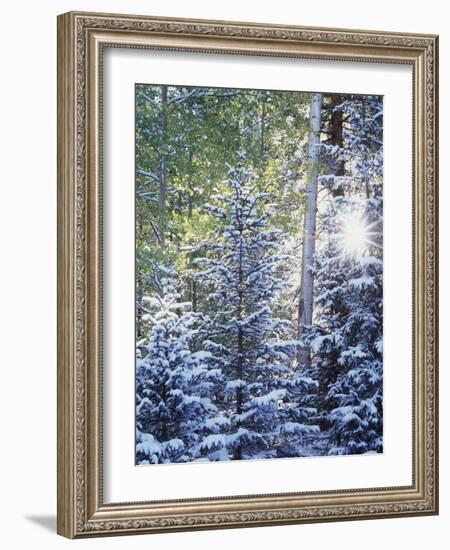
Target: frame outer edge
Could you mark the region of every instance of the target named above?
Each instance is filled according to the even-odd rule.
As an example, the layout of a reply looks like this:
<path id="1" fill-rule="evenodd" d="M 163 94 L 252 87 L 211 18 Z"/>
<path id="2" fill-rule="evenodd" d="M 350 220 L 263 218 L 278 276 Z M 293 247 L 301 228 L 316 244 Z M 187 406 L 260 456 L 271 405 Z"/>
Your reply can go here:
<path id="1" fill-rule="evenodd" d="M 434 511 L 435 515 L 439 515 L 439 497 L 440 493 L 439 464 L 439 96 L 440 92 L 439 87 L 439 35 L 433 37 L 433 51 L 434 55 L 433 74 L 433 125 L 432 129 L 433 145 L 433 154 L 432 163 L 434 171 L 433 187 L 434 207 L 432 214 L 434 222 L 434 239 L 433 243 L 434 261 L 432 266 L 434 283 L 433 308 L 433 322 L 432 333 L 434 337 L 434 353 L 433 357 L 434 367 L 434 407 L 433 411 L 434 419 L 434 463 L 433 467 L 434 479 Z"/>
<path id="2" fill-rule="evenodd" d="M 57 17 L 57 90 L 58 94 L 57 115 L 57 134 L 58 150 L 57 173 L 57 307 L 57 470 L 57 533 L 68 538 L 74 538 L 76 529 L 75 508 L 76 479 L 75 474 L 74 410 L 76 397 L 74 393 L 75 382 L 74 355 L 74 322 L 73 318 L 74 306 L 74 203 L 73 192 L 75 185 L 73 165 L 75 147 L 74 134 L 75 119 L 74 110 L 74 91 L 72 79 L 74 63 L 73 32 L 73 20 L 69 13 Z"/>
<path id="3" fill-rule="evenodd" d="M 257 526 L 268 525 L 438 514 L 437 384 L 438 298 L 437 154 L 438 78 L 438 40 L 436 36 L 349 30 L 291 27 L 254 23 L 224 22 L 76 12 L 69 12 L 58 17 L 58 515 L 57 532 L 70 539 L 97 536 Z M 427 61 L 423 69 L 420 93 L 424 120 L 420 132 L 425 143 L 420 153 L 424 200 L 422 211 L 425 215 L 422 237 L 425 241 L 425 261 L 421 270 L 426 281 L 425 348 L 423 372 L 427 388 L 423 397 L 427 410 L 422 409 L 423 437 L 427 448 L 420 448 L 427 455 L 419 472 L 426 494 L 421 493 L 412 501 L 388 500 L 375 503 L 334 504 L 329 506 L 324 502 L 311 507 L 290 509 L 214 512 L 179 515 L 175 513 L 151 518 L 143 507 L 131 517 L 123 515 L 124 509 L 100 519 L 92 508 L 92 491 L 95 476 L 89 469 L 91 422 L 86 416 L 94 389 L 87 387 L 88 362 L 92 357 L 89 340 L 92 330 L 88 321 L 89 277 L 92 268 L 88 245 L 94 234 L 87 224 L 94 205 L 89 200 L 87 160 L 89 153 L 86 149 L 87 109 L 86 93 L 87 29 L 118 31 L 128 30 L 133 34 L 141 31 L 174 36 L 178 35 L 236 37 L 254 41 L 275 40 L 280 43 L 294 42 L 332 44 L 334 48 L 339 42 L 356 48 L 362 45 L 381 55 L 383 47 L 398 51 L 398 57 L 412 51 L 426 55 Z"/>

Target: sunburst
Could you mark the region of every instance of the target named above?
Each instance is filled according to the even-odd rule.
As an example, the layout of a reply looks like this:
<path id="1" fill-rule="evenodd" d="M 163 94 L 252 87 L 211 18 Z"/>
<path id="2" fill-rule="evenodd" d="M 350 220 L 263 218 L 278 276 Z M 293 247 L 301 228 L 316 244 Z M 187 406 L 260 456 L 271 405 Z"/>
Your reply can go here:
<path id="1" fill-rule="evenodd" d="M 374 230 L 376 225 L 380 222 L 367 223 L 367 220 L 361 216 L 354 215 L 354 216 L 348 218 L 344 221 L 341 235 L 343 248 L 346 253 L 354 255 L 363 255 L 371 244 L 372 245 L 381 248 L 381 246 L 373 239 L 379 233 Z"/>

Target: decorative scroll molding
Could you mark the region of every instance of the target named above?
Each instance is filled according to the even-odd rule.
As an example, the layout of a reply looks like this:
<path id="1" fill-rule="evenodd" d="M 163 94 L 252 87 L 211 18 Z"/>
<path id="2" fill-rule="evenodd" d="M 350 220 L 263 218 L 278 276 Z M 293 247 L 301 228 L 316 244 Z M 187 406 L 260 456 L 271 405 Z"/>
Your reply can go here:
<path id="1" fill-rule="evenodd" d="M 252 25 L 244 25 L 237 23 L 224 24 L 210 23 L 164 21 L 115 17 L 113 18 L 97 17 L 79 17 L 78 22 L 78 29 L 92 28 L 109 29 L 113 30 L 151 32 L 174 34 L 203 35 L 252 39 L 275 40 L 287 40 L 299 42 L 311 41 L 326 43 L 355 44 L 364 44 L 377 46 L 423 48 L 427 47 L 430 41 L 425 38 L 403 35 L 398 35 L 378 33 L 342 31 L 335 30 L 271 27 Z"/>
<path id="2" fill-rule="evenodd" d="M 431 508 L 431 502 L 427 500 L 400 504 L 356 505 L 325 507 L 311 507 L 299 509 L 290 509 L 274 511 L 269 511 L 187 515 L 112 521 L 90 521 L 86 523 L 83 530 L 87 532 L 105 532 L 131 530 L 156 531 L 169 528 L 178 529 L 197 527 L 206 527 L 239 525 L 241 526 L 250 525 L 271 524 L 320 520 L 334 520 L 346 518 L 363 519 L 373 516 L 393 516 L 403 513 L 411 514 L 425 512 Z"/>

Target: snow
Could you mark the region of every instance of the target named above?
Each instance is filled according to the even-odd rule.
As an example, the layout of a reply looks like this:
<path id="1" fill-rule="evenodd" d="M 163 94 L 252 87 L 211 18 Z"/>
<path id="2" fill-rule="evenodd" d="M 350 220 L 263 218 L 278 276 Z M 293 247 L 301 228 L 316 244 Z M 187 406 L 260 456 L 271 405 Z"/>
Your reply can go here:
<path id="1" fill-rule="evenodd" d="M 319 426 L 315 425 L 308 425 L 292 422 L 287 422 L 282 425 L 281 430 L 280 430 L 282 434 L 300 434 L 300 435 L 316 433 L 320 433 Z"/>
<path id="2" fill-rule="evenodd" d="M 218 448 L 226 447 L 228 438 L 227 435 L 221 434 L 210 434 L 202 441 L 201 445 L 201 449 L 205 450 L 210 450 Z"/>
<path id="3" fill-rule="evenodd" d="M 279 390 L 274 390 L 264 395 L 257 397 L 252 398 L 252 404 L 259 406 L 265 406 L 276 403 L 279 400 L 285 397 L 287 393 L 287 389 L 277 389 Z"/>
<path id="4" fill-rule="evenodd" d="M 211 429 L 215 429 L 222 428 L 230 426 L 231 423 L 229 419 L 223 416 L 217 416 L 219 417 L 209 418 L 207 419 L 204 424 L 206 428 Z"/>
<path id="5" fill-rule="evenodd" d="M 180 439 L 176 438 L 168 441 L 164 444 L 172 451 L 178 451 L 184 449 L 184 442 Z"/>
<path id="6" fill-rule="evenodd" d="M 208 454 L 208 461 L 219 461 L 230 460 L 230 458 L 228 450 L 224 447 L 222 447 L 222 448 L 216 451 L 212 452 Z"/>
<path id="7" fill-rule="evenodd" d="M 313 339 L 310 344 L 310 348 L 313 353 L 318 353 L 326 342 L 330 342 L 333 338 L 329 335 L 320 335 Z"/>
<path id="8" fill-rule="evenodd" d="M 150 434 L 146 433 L 141 433 L 139 438 L 140 442 L 136 446 L 137 452 L 141 452 L 145 455 L 151 457 L 156 457 L 160 456 L 162 451 L 162 447 L 160 443 Z"/>
<path id="9" fill-rule="evenodd" d="M 244 381 L 239 379 L 235 379 L 230 381 L 226 383 L 225 390 L 229 392 L 234 391 L 239 388 L 243 388 L 248 384 Z"/>
<path id="10" fill-rule="evenodd" d="M 369 287 L 374 285 L 374 278 L 370 276 L 366 275 L 362 275 L 362 276 L 357 278 L 351 279 L 348 283 L 350 287 L 352 287 L 356 289 L 361 289 L 365 287 Z"/>
<path id="11" fill-rule="evenodd" d="M 359 344 L 357 346 L 351 347 L 341 353 L 338 359 L 338 363 L 342 365 L 348 363 L 348 362 L 357 359 L 364 358 L 368 355 L 362 348 Z"/>
<path id="12" fill-rule="evenodd" d="M 202 350 L 192 353 L 190 356 L 193 361 L 201 362 L 212 358 L 212 356 L 211 352 L 210 352 Z"/>

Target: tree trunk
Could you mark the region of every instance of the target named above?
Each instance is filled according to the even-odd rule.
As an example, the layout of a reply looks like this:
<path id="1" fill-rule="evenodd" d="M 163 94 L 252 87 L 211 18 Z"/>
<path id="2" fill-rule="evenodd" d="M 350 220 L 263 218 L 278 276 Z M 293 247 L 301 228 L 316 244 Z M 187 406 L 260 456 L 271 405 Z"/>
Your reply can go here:
<path id="1" fill-rule="evenodd" d="M 242 258 L 243 254 L 242 243 L 242 230 L 241 232 L 241 237 L 239 253 L 239 265 L 238 276 L 239 290 L 238 294 L 237 317 L 238 321 L 242 321 L 243 311 L 242 312 L 243 296 L 243 273 Z M 237 376 L 239 380 L 243 380 L 243 335 L 241 326 L 239 326 L 237 338 L 237 348 L 238 352 L 237 369 Z M 236 390 L 236 415 L 242 415 L 242 410 L 243 400 L 242 389 L 239 384 Z M 240 443 L 234 450 L 233 457 L 236 460 L 242 460 L 242 446 Z M 239 420 L 236 424 L 238 429 L 242 423 Z"/>
<path id="2" fill-rule="evenodd" d="M 342 103 L 343 99 L 341 95 L 335 94 L 330 97 L 330 107 L 331 111 L 330 118 L 329 139 L 329 143 L 342 149 L 344 144 L 343 131 L 343 114 L 341 109 L 336 109 L 337 106 Z M 345 175 L 345 160 L 340 160 L 336 165 L 334 172 L 335 177 L 341 177 Z M 332 187 L 332 195 L 335 197 L 344 196 L 344 190 L 342 186 L 336 186 L 338 185 Z"/>
<path id="3" fill-rule="evenodd" d="M 160 225 L 159 229 L 160 233 L 160 243 L 163 248 L 165 245 L 165 236 L 166 214 L 167 182 L 167 172 L 166 151 L 163 151 L 160 160 L 160 170 L 159 193 L 158 201 L 159 211 Z M 167 86 L 163 85 L 161 88 L 161 136 L 164 150 L 166 146 L 167 126 Z"/>
<path id="4" fill-rule="evenodd" d="M 330 145 L 336 145 L 340 148 L 343 148 L 343 114 L 341 109 L 335 109 L 343 100 L 341 95 L 333 94 L 330 99 L 331 114 L 330 119 Z M 335 171 L 335 176 L 345 176 L 345 160 L 338 161 Z M 342 189 L 340 194 L 343 194 Z"/>
<path id="5" fill-rule="evenodd" d="M 242 329 L 238 329 L 238 377 L 241 381 L 243 374 L 243 338 Z M 242 389 L 239 385 L 236 391 L 236 415 L 242 415 L 242 410 L 243 400 Z M 242 460 L 242 446 L 240 443 L 235 449 L 233 458 L 236 460 Z M 237 422 L 237 427 L 239 428 L 241 422 Z"/>
<path id="6" fill-rule="evenodd" d="M 302 264 L 302 280 L 299 307 L 298 332 L 299 340 L 304 335 L 304 327 L 312 324 L 313 306 L 313 276 L 312 271 L 315 248 L 316 217 L 317 205 L 318 167 L 321 119 L 322 95 L 317 93 L 312 96 L 310 111 L 310 125 L 308 155 L 308 186 L 306 210 L 304 220 L 304 230 Z M 310 350 L 308 346 L 305 346 L 299 350 L 299 362 L 307 368 L 310 366 Z"/>

